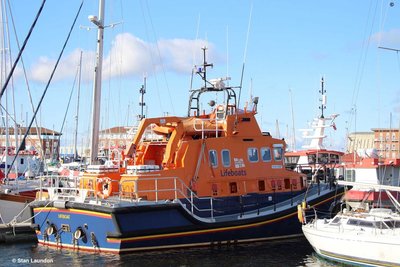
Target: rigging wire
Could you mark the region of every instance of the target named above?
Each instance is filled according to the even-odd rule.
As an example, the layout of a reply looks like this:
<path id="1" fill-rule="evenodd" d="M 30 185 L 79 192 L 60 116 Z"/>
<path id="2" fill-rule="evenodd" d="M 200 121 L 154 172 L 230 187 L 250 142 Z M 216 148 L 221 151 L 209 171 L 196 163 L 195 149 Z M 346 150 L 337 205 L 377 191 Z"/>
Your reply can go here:
<path id="1" fill-rule="evenodd" d="M 148 4 L 148 1 L 146 1 L 146 7 L 149 18 L 151 29 L 154 35 L 155 44 L 156 46 L 159 63 L 160 63 L 163 76 L 169 101 L 170 102 L 170 106 L 172 110 L 172 113 L 175 114 L 174 105 L 172 99 L 168 82 L 166 75 L 166 70 L 165 65 L 162 59 L 161 52 L 157 36 L 150 11 Z"/>
<path id="2" fill-rule="evenodd" d="M 30 86 L 27 76 L 27 74 L 25 65 L 22 55 L 21 57 L 21 62 L 23 74 L 26 86 L 27 86 L 28 95 L 30 102 L 31 108 L 33 113 L 35 109 L 34 107 Z M 15 39 L 16 37 L 16 43 L 19 50 L 21 49 L 19 39 L 18 37 L 14 19 L 12 10 L 11 9 L 11 5 L 10 0 L 7 0 L 8 4 L 10 17 L 12 23 Z M 39 138 L 40 154 L 43 159 L 44 157 L 44 152 L 41 135 L 41 130 L 42 130 L 39 126 L 39 124 L 36 117 L 35 118 L 35 123 L 37 132 L 38 140 Z"/>
<path id="3" fill-rule="evenodd" d="M 31 35 L 36 24 L 46 2 L 46 0 L 43 0 L 43 1 L 35 18 L 33 24 L 32 24 L 27 36 L 26 37 L 22 46 L 13 65 L 7 78 L 0 92 L 0 101 L 12 77 L 16 67 L 21 57 L 27 43 Z"/>
<path id="4" fill-rule="evenodd" d="M 22 148 L 22 145 L 25 141 L 29 133 L 33 123 L 34 119 L 36 116 L 38 112 L 49 87 L 54 75 L 65 49 L 75 25 L 78 17 L 81 11 L 84 1 L 85 0 L 82 0 L 74 20 L 72 24 L 69 32 L 55 65 L 52 71 L 44 91 L 39 101 L 36 109 L 31 120 L 20 145 L 17 150 L 16 153 L 18 155 Z M 15 156 L 10 166 L 13 166 L 16 158 Z M 8 176 L 8 175 L 10 171 L 9 169 L 6 176 Z"/>
<path id="5" fill-rule="evenodd" d="M 64 115 L 64 119 L 63 119 L 60 131 L 60 133 L 63 133 L 63 129 L 66 121 L 66 119 L 69 109 L 72 97 L 75 87 L 79 73 L 79 69 L 77 69 L 74 79 L 70 94 L 68 102 L 66 111 Z"/>
<path id="6" fill-rule="evenodd" d="M 369 50 L 369 46 L 371 42 L 371 38 L 377 9 L 378 2 L 377 0 L 374 9 L 372 4 L 376 2 L 371 0 L 369 6 L 367 20 L 365 26 L 364 32 L 364 36 L 368 36 L 368 39 L 363 42 L 362 44 L 360 56 L 357 67 L 356 73 L 356 77 L 352 96 L 351 101 L 351 111 L 349 115 L 347 131 L 347 135 L 349 135 L 349 130 L 353 123 L 353 117 L 354 119 L 354 131 L 356 131 L 357 107 L 357 103 L 358 95 L 360 91 L 362 76 L 363 78 L 365 68 L 365 64 L 367 56 Z M 369 22 L 372 21 L 369 29 L 369 34 L 367 34 Z M 371 19 L 372 15 L 372 20 Z"/>

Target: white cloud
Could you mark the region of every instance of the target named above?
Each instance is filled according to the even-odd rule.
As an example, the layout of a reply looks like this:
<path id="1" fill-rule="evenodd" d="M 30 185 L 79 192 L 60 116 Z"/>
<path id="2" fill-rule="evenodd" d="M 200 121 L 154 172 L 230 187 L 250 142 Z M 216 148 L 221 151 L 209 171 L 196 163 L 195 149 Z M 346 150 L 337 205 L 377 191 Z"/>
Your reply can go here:
<path id="1" fill-rule="evenodd" d="M 392 29 L 386 32 L 380 32 L 376 33 L 371 36 L 371 41 L 381 46 L 396 46 L 392 48 L 395 48 L 400 46 L 400 29 Z"/>
<path id="2" fill-rule="evenodd" d="M 202 63 L 202 51 L 200 48 L 207 44 L 209 51 L 208 58 L 213 58 L 213 45 L 203 40 L 175 39 L 158 41 L 157 43 L 148 43 L 140 39 L 129 33 L 124 33 L 116 36 L 112 43 L 109 53 L 104 57 L 103 66 L 103 79 L 106 79 L 118 76 L 142 76 L 145 72 L 148 76 L 159 71 L 168 71 L 180 73 L 190 73 L 194 63 Z M 80 50 L 76 49 L 72 53 L 65 55 L 60 63 L 53 79 L 58 80 L 70 79 L 75 77 L 79 62 Z M 45 57 L 41 57 L 31 68 L 31 79 L 44 83 L 48 81 L 56 60 Z M 93 72 L 95 56 L 95 51 L 84 51 L 82 60 L 84 65 L 82 69 L 82 79 L 89 82 L 93 77 Z"/>

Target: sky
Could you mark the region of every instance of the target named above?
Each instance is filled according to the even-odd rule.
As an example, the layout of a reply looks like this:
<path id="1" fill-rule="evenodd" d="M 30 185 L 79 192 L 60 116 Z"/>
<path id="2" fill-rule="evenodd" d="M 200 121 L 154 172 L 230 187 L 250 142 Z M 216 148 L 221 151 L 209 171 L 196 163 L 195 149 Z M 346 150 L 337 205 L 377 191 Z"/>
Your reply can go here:
<path id="1" fill-rule="evenodd" d="M 146 117 L 158 117 L 167 115 L 186 116 L 192 69 L 202 63 L 202 47 L 207 46 L 207 62 L 215 64 L 207 73 L 209 78 L 231 77 L 228 85 L 237 86 L 243 83 L 239 101 L 242 108 L 251 96 L 259 96 L 257 119 L 263 131 L 268 131 L 274 136 L 288 140 L 296 139 L 296 148 L 300 149 L 303 142 L 299 129 L 307 128 L 314 117 L 320 115 L 320 81 L 323 76 L 327 99 L 325 115 L 340 114 L 335 121 L 337 130 L 327 129 L 326 147 L 345 150 L 347 133 L 369 131 L 373 128 L 400 127 L 400 60 L 397 51 L 378 48 L 400 49 L 400 2 L 380 0 L 297 1 L 283 0 L 224 1 L 220 0 L 187 1 L 181 0 L 159 1 L 155 0 L 105 0 L 104 53 L 100 129 L 116 126 L 134 125 L 140 112 L 139 90 L 146 76 Z M 32 119 L 32 115 L 48 83 L 48 89 L 37 116 L 39 125 L 63 133 L 62 146 L 71 145 L 76 118 L 78 88 L 80 88 L 78 131 L 80 144 L 89 142 L 97 31 L 88 19 L 89 15 L 98 15 L 98 0 L 85 0 L 55 73 L 50 83 L 49 78 L 59 56 L 82 1 L 74 0 L 47 0 L 23 52 L 12 79 L 0 103 L 24 126 Z M 7 65 L 6 71 L 1 74 L 3 82 L 23 43 L 42 3 L 38 0 L 14 0 L 6 2 L 7 16 L 3 15 L 2 43 L 11 56 L 9 61 L 2 55 L 2 66 Z M 81 83 L 78 87 L 78 68 L 82 54 Z M 200 79 L 195 76 L 192 84 L 193 88 L 201 86 Z M 31 105 L 28 88 L 32 99 Z"/>

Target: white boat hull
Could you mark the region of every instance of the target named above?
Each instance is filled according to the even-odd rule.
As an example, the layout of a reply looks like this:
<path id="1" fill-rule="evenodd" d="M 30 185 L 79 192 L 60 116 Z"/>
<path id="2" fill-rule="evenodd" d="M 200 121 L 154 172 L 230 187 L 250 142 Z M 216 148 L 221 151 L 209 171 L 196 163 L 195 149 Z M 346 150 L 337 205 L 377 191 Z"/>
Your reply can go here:
<path id="1" fill-rule="evenodd" d="M 319 220 L 315 223 L 310 223 L 302 227 L 305 236 L 317 253 L 321 256 L 333 260 L 353 264 L 361 264 L 371 266 L 387 266 L 400 265 L 400 256 L 399 252 L 400 246 L 400 236 L 399 232 L 393 233 L 399 229 L 393 230 L 384 230 L 368 228 L 361 229 L 361 226 L 356 226 L 354 231 L 344 231 L 338 225 L 337 229 L 324 229 L 324 220 Z"/>

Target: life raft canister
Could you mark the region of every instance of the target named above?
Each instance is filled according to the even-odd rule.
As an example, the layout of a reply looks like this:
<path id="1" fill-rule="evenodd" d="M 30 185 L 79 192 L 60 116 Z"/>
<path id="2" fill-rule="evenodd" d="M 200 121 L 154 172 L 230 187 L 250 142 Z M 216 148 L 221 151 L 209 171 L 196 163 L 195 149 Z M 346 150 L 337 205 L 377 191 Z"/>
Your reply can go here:
<path id="1" fill-rule="evenodd" d="M 112 191 L 112 182 L 110 178 L 106 177 L 102 178 L 97 179 L 96 191 L 96 195 L 103 199 L 105 199 L 109 197 L 111 195 Z"/>

